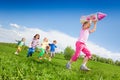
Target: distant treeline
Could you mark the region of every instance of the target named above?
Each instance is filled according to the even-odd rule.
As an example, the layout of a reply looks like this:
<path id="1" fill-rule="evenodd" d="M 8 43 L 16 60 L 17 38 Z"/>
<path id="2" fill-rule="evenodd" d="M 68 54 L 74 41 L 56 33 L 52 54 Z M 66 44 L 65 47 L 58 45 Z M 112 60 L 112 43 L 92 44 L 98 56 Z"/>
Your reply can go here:
<path id="1" fill-rule="evenodd" d="M 120 66 L 120 61 L 116 60 L 117 61 L 114 61 L 110 58 L 104 58 L 97 55 L 93 54 L 91 60 L 94 61 L 105 63 L 109 64 L 116 65 Z M 64 56 L 66 60 L 70 60 L 71 56 L 73 55 L 74 51 L 70 46 L 69 46 L 65 48 L 64 52 Z M 84 57 L 83 55 L 82 58 Z M 80 56 L 80 58 L 81 58 L 81 57 Z"/>
<path id="2" fill-rule="evenodd" d="M 91 60 L 101 62 L 109 64 L 117 65 L 120 66 L 120 61 L 116 60 L 117 61 L 114 61 L 110 58 L 104 58 L 94 54 L 93 53 L 92 58 Z"/>

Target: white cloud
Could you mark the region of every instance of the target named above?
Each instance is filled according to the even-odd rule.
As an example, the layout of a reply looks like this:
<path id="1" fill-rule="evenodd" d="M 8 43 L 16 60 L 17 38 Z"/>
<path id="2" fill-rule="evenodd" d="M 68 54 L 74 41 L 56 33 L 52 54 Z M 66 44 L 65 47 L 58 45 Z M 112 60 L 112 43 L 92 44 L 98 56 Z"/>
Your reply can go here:
<path id="1" fill-rule="evenodd" d="M 10 23 L 10 26 L 18 29 L 19 28 L 21 27 L 17 24 Z"/>
<path id="2" fill-rule="evenodd" d="M 26 44 L 28 45 L 31 41 L 34 35 L 36 34 L 40 34 L 41 38 L 40 36 L 40 43 L 44 37 L 47 37 L 51 43 L 54 39 L 57 40 L 58 44 L 57 42 L 58 49 L 56 50 L 59 51 L 64 50 L 67 46 L 71 46 L 74 50 L 75 48 L 75 43 L 77 39 L 77 38 L 72 37 L 66 34 L 59 31 L 54 30 L 46 31 L 40 30 L 42 29 L 35 28 L 19 27 L 21 29 L 16 30 L 18 29 L 14 30 L 13 28 L 8 30 L 9 29 L 2 28 L 1 26 L 0 31 L 0 42 L 15 42 L 16 39 L 22 39 L 20 38 L 25 37 L 26 39 Z M 101 46 L 97 45 L 92 42 L 88 41 L 87 45 L 89 49 L 90 49 L 92 53 L 96 54 L 102 57 L 114 59 L 112 60 L 120 60 L 120 53 L 115 53 L 108 50 Z"/>

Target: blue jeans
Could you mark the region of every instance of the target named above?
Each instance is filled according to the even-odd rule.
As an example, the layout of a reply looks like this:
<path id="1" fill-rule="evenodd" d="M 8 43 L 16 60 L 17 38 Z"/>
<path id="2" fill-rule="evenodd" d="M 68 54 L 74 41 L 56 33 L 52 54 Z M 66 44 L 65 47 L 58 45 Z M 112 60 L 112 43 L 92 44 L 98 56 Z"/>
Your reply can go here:
<path id="1" fill-rule="evenodd" d="M 35 51 L 35 49 L 33 48 L 29 48 L 28 52 L 27 57 L 32 56 L 32 55 Z"/>

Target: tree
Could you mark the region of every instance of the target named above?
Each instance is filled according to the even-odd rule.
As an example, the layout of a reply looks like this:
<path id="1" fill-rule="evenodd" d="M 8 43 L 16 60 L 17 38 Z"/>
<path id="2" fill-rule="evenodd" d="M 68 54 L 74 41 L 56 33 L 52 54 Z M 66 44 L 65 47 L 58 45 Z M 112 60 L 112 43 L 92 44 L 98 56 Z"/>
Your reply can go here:
<path id="1" fill-rule="evenodd" d="M 96 61 L 97 61 L 97 55 L 93 54 L 91 60 Z"/>
<path id="2" fill-rule="evenodd" d="M 108 64 L 114 64 L 114 61 L 110 58 L 108 58 L 107 61 Z"/>
<path id="3" fill-rule="evenodd" d="M 74 50 L 69 46 L 65 48 L 64 52 L 64 56 L 66 60 L 70 60 L 70 59 L 72 56 L 74 52 Z"/>
<path id="4" fill-rule="evenodd" d="M 120 66 L 120 61 L 116 60 L 115 62 L 115 66 L 116 65 Z"/>

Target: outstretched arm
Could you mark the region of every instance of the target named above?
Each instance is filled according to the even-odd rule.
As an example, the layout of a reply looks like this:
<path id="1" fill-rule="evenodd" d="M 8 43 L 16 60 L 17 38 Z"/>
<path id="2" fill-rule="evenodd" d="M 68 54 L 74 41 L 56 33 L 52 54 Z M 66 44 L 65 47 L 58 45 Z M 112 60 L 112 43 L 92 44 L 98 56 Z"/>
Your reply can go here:
<path id="1" fill-rule="evenodd" d="M 94 23 L 94 25 L 93 29 L 90 30 L 90 33 L 92 33 L 96 31 L 96 27 L 97 21 L 92 22 Z"/>

